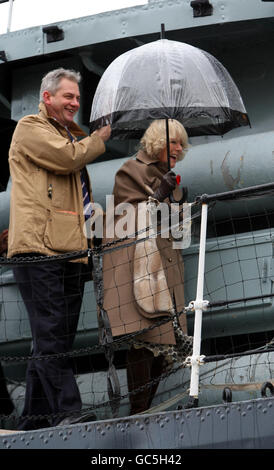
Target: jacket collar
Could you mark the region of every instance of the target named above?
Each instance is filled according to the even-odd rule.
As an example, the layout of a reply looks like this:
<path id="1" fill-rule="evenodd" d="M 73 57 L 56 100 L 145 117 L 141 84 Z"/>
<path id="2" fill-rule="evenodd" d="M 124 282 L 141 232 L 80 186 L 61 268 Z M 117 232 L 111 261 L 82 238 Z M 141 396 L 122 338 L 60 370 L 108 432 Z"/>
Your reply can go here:
<path id="1" fill-rule="evenodd" d="M 55 118 L 49 115 L 45 104 L 41 101 L 39 104 L 39 114 L 44 118 L 49 120 L 53 122 L 55 126 L 65 129 L 65 127 Z M 69 131 L 75 136 L 86 136 L 87 134 L 74 122 L 72 122 L 68 127 Z"/>
<path id="2" fill-rule="evenodd" d="M 168 167 L 167 163 L 164 163 L 159 160 L 157 156 L 152 157 L 142 150 L 139 150 L 136 156 L 136 159 L 146 164 L 147 165 L 153 164 L 157 164 L 158 167 L 163 170 L 168 171 Z"/>

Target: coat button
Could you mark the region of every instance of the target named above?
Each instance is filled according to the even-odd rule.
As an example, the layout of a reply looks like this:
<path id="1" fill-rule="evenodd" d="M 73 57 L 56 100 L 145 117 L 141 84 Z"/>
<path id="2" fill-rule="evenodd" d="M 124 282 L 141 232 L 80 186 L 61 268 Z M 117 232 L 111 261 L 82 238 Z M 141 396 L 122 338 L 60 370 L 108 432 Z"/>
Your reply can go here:
<path id="1" fill-rule="evenodd" d="M 172 262 L 172 258 L 168 258 L 168 261 L 171 262 Z"/>

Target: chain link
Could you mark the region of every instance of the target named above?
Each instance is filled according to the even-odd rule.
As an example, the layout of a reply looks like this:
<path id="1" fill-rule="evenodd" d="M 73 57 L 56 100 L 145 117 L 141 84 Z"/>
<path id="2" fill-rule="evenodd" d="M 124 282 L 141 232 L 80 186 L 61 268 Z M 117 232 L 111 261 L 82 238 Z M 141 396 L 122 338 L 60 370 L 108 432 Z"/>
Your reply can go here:
<path id="1" fill-rule="evenodd" d="M 59 359 L 67 356 L 72 357 L 89 353 L 93 353 L 95 351 L 104 351 L 105 345 L 101 344 L 96 344 L 96 345 L 84 348 L 77 349 L 66 353 L 58 353 L 45 355 L 31 356 L 33 355 L 21 356 L 0 356 L 0 361 L 7 362 L 25 362 L 32 359 L 36 360 Z M 127 344 L 133 340 L 136 336 L 138 336 L 171 321 L 171 318 L 165 318 L 142 330 L 137 330 L 139 331 L 120 336 L 122 337 L 113 338 L 112 346 L 117 349 L 119 349 L 123 343 Z M 184 313 L 185 309 L 179 312 L 179 316 Z"/>
<path id="2" fill-rule="evenodd" d="M 137 394 L 138 392 L 143 391 L 153 385 L 164 379 L 168 378 L 170 375 L 174 374 L 180 370 L 182 366 L 179 366 L 166 372 L 162 374 L 158 377 L 137 388 L 130 392 L 120 395 L 119 399 L 122 400 L 128 398 L 129 396 Z M 24 418 L 33 419 L 46 419 L 61 418 L 75 415 L 75 412 L 69 412 L 71 413 L 65 412 L 67 413 L 61 413 L 46 415 L 24 415 Z M 90 405 L 89 407 L 85 407 L 82 411 L 83 415 L 84 414 L 89 411 L 93 411 L 101 408 L 112 407 L 112 403 L 116 401 L 116 397 L 114 400 L 109 400 L 101 403 L 97 405 Z M 11 415 L 5 415 L 1 414 L 0 418 L 5 418 Z M 79 415 L 79 412 L 76 413 Z"/>

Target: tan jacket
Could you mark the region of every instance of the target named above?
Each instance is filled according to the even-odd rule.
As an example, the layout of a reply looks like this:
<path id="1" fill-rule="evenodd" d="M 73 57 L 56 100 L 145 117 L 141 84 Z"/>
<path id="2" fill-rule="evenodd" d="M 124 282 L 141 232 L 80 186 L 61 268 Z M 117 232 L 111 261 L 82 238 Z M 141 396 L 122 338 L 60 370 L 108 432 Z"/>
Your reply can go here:
<path id="1" fill-rule="evenodd" d="M 172 238 L 163 238 L 159 237 L 152 239 L 110 252 L 103 257 L 104 277 L 104 308 L 108 314 L 113 336 L 117 336 L 138 331 L 152 326 L 164 317 L 170 316 L 174 301 L 178 312 L 184 308 L 184 273 L 183 262 L 180 250 L 173 249 Z M 122 202 L 134 204 L 136 214 L 137 204 L 147 200 L 154 192 L 159 185 L 163 176 L 167 171 L 167 165 L 161 163 L 158 159 L 152 160 L 144 152 L 139 151 L 136 158 L 128 160 L 120 169 L 116 175 L 113 193 L 115 206 Z M 137 339 L 164 344 L 176 344 L 172 325 L 169 321 L 162 326 L 152 329 L 144 334 L 138 335 Z M 180 322 L 185 333 L 187 333 L 186 317 L 184 313 L 180 318 Z M 124 215 L 115 217 L 115 223 L 123 219 Z M 120 243 L 127 244 L 134 242 L 134 238 Z M 106 238 L 104 242 L 111 241 Z"/>
<path id="2" fill-rule="evenodd" d="M 83 233 L 84 223 L 82 189 L 79 171 L 105 151 L 105 146 L 103 141 L 96 133 L 86 137 L 79 141 L 71 142 L 65 128 L 53 118 L 48 115 L 44 104 L 40 103 L 39 114 L 25 116 L 18 123 L 14 132 L 10 148 L 9 157 L 10 172 L 12 181 L 10 207 L 10 218 L 8 248 L 8 258 L 20 253 L 36 252 L 46 255 L 53 255 L 65 252 L 83 250 L 87 249 L 87 240 Z M 70 131 L 74 137 L 86 135 L 75 122 L 70 125 Z"/>

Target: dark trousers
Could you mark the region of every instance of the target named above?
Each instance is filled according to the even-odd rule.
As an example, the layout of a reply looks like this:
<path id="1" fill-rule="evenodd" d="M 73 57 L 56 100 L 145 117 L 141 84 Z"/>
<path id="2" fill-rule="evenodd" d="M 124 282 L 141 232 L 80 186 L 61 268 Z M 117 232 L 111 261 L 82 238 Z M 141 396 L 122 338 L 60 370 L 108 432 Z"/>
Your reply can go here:
<path id="1" fill-rule="evenodd" d="M 20 430 L 36 429 L 50 425 L 55 425 L 72 412 L 80 411 L 82 402 L 69 357 L 61 355 L 71 350 L 76 333 L 84 290 L 84 281 L 81 275 L 82 263 L 60 262 L 50 261 L 43 264 L 15 267 L 14 274 L 28 313 L 32 333 L 33 345 L 32 356 L 41 356 L 41 360 L 34 358 L 29 361 L 26 377 L 26 390 L 25 403 L 19 426 Z M 57 357 L 44 357 L 48 355 L 57 355 Z"/>
<path id="2" fill-rule="evenodd" d="M 132 392 L 137 389 L 152 381 L 151 385 L 147 387 L 141 388 L 141 390 L 135 393 L 130 394 L 129 398 L 130 402 L 130 415 L 140 413 L 150 408 L 154 396 L 157 390 L 160 375 L 164 372 L 165 367 L 164 366 L 165 359 L 162 355 L 155 357 L 151 351 L 146 348 L 142 348 L 138 349 L 131 347 L 127 354 L 127 373 L 128 391 Z"/>

